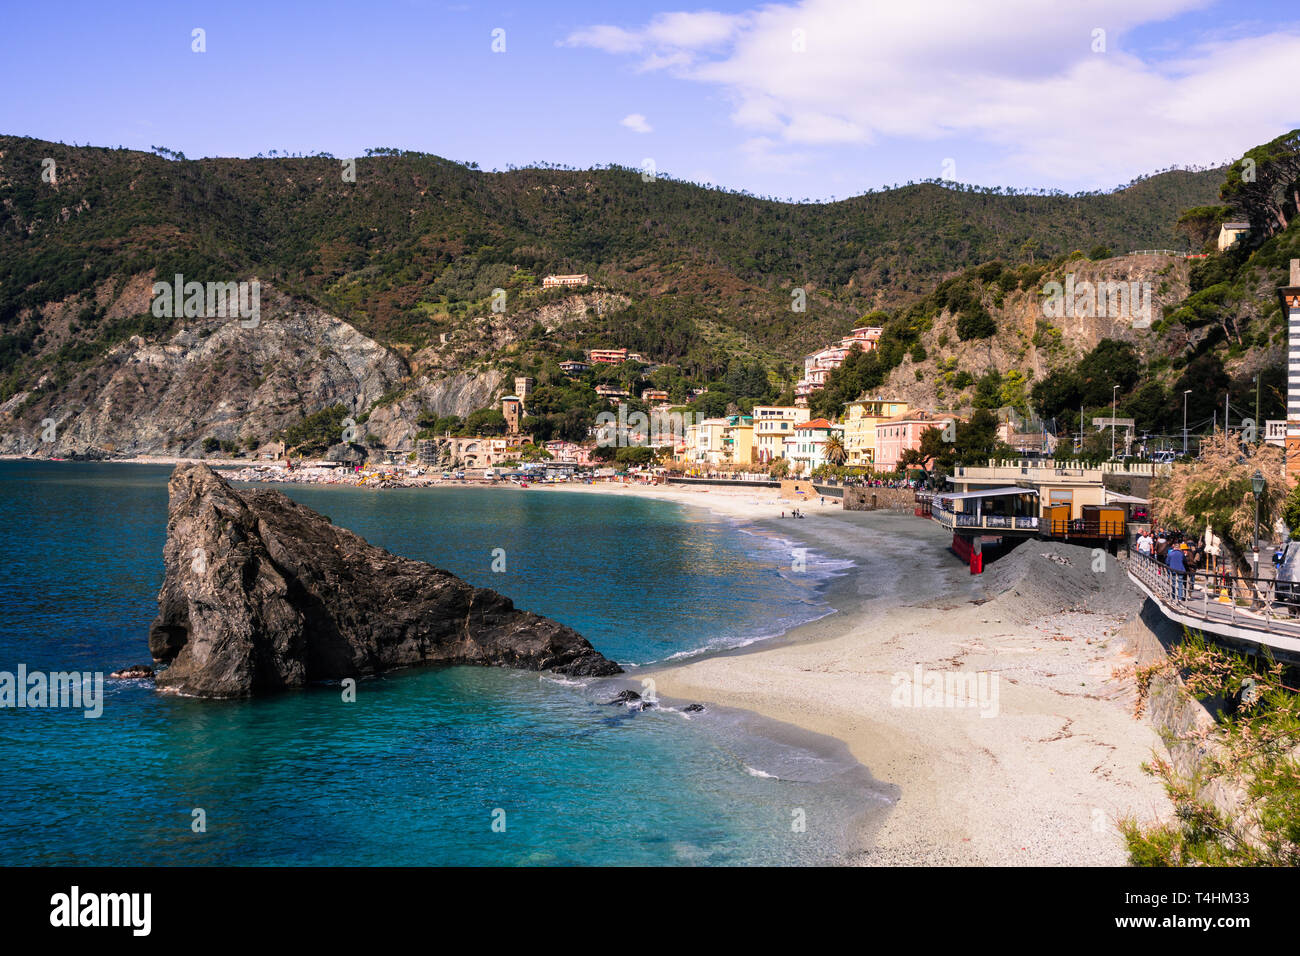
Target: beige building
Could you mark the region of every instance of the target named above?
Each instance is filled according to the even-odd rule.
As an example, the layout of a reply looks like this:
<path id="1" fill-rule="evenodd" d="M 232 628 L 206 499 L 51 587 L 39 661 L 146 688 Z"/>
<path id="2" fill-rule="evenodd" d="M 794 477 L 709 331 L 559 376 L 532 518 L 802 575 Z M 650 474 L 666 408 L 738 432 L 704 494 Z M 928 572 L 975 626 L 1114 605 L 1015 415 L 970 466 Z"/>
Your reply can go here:
<path id="1" fill-rule="evenodd" d="M 1224 251 L 1249 233 L 1251 225 L 1247 222 L 1230 222 L 1222 224 L 1217 243 L 1218 251 Z"/>
<path id="2" fill-rule="evenodd" d="M 846 465 L 865 467 L 873 465 L 876 457 L 876 426 L 882 422 L 908 414 L 909 404 L 903 401 L 895 401 L 878 398 L 862 398 L 845 404 L 844 432 L 843 437 L 847 456 Z"/>
<path id="3" fill-rule="evenodd" d="M 1041 459 L 1015 459 L 991 462 L 986 466 L 957 466 L 950 480 L 956 492 L 968 492 L 1010 487 L 1030 488 L 1037 491 L 1042 509 L 1060 506 L 1069 506 L 1068 519 L 1083 519 L 1085 506 L 1143 503 L 1143 497 L 1120 494 L 1105 488 L 1104 481 L 1109 476 L 1145 487 L 1153 477 L 1170 474 L 1170 464 L 1107 462 L 1098 467 L 1081 467 L 1078 462 Z"/>
<path id="4" fill-rule="evenodd" d="M 688 465 L 697 468 L 711 468 L 727 463 L 728 459 L 723 440 L 723 433 L 729 421 L 725 418 L 706 419 L 687 428 L 685 457 Z"/>
<path id="5" fill-rule="evenodd" d="M 785 453 L 785 439 L 793 436 L 797 425 L 810 420 L 810 411 L 807 407 L 791 406 L 755 406 L 752 411 L 752 418 L 754 427 L 755 461 L 768 462 L 783 457 Z"/>
<path id="6" fill-rule="evenodd" d="M 584 286 L 589 284 L 589 279 L 587 274 L 572 274 L 568 275 L 549 275 L 543 278 L 542 288 Z"/>

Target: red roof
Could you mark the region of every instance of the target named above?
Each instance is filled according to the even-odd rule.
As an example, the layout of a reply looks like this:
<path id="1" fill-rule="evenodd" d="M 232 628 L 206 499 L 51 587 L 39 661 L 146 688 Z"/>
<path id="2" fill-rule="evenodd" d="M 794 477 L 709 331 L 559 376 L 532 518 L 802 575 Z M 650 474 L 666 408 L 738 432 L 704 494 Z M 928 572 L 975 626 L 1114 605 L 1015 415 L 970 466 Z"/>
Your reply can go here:
<path id="1" fill-rule="evenodd" d="M 814 419 L 796 426 L 796 430 L 813 429 L 829 429 L 833 427 L 829 420 L 818 418 L 820 419 Z"/>

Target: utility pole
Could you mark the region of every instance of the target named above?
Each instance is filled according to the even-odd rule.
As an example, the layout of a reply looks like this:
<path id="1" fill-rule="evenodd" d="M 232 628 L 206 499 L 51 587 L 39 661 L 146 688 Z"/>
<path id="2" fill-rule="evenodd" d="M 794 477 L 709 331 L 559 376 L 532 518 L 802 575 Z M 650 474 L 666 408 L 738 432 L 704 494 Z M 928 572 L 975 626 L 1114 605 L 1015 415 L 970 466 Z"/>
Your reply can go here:
<path id="1" fill-rule="evenodd" d="M 1255 419 L 1255 425 L 1257 437 L 1262 430 L 1259 418 L 1260 412 L 1260 375 L 1257 373 L 1255 377 L 1256 388 Z"/>
<path id="2" fill-rule="evenodd" d="M 1116 421 L 1116 401 L 1118 385 L 1112 386 L 1112 436 L 1111 453 L 1110 457 L 1113 461 L 1115 457 Z"/>
<path id="3" fill-rule="evenodd" d="M 1183 455 L 1186 456 L 1188 452 L 1187 408 L 1187 397 L 1192 390 L 1189 389 L 1184 391 L 1183 441 Z"/>

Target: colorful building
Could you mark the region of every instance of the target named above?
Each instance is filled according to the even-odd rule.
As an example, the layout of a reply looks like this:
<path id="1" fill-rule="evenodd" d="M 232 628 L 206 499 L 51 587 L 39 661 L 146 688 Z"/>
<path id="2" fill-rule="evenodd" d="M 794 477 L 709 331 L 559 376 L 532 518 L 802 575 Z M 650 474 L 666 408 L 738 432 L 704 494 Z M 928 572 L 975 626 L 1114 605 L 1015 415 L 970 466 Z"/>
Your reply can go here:
<path id="1" fill-rule="evenodd" d="M 734 465 L 746 465 L 756 461 L 756 456 L 754 422 L 752 416 L 732 416 L 727 419 L 727 425 L 723 428 L 722 440 L 726 463 Z"/>
<path id="2" fill-rule="evenodd" d="M 752 411 L 752 417 L 755 429 L 755 460 L 759 462 L 769 462 L 785 456 L 785 439 L 794 435 L 794 430 L 797 425 L 810 419 L 810 413 L 808 407 L 792 406 L 755 406 Z"/>
<path id="3" fill-rule="evenodd" d="M 796 404 L 805 405 L 811 393 L 824 387 L 831 371 L 841 366 L 852 350 L 872 351 L 877 348 L 883 329 L 879 327 L 866 326 L 855 328 L 838 342 L 804 357 L 804 376 L 795 385 Z"/>
<path id="4" fill-rule="evenodd" d="M 802 465 L 797 471 L 802 474 L 809 474 L 815 469 L 827 463 L 826 444 L 831 435 L 843 435 L 843 427 L 823 419 L 812 419 L 796 425 L 792 436 L 785 439 L 784 457 L 794 466 Z"/>
<path id="5" fill-rule="evenodd" d="M 943 427 L 950 418 L 938 418 L 927 411 L 905 414 L 876 424 L 875 457 L 874 470 L 885 472 L 896 471 L 904 451 L 921 449 L 921 436 L 929 429 Z"/>
<path id="6" fill-rule="evenodd" d="M 625 347 L 616 349 L 593 349 L 588 352 L 588 356 L 591 363 L 596 364 L 621 364 L 628 359 L 628 351 Z"/>
<path id="7" fill-rule="evenodd" d="M 844 439 L 846 454 L 846 464 L 861 467 L 873 466 L 875 462 L 876 436 L 876 426 L 881 423 L 907 414 L 909 407 L 908 402 L 887 400 L 879 398 L 862 398 L 845 404 Z"/>
<path id="8" fill-rule="evenodd" d="M 727 418 L 712 418 L 691 425 L 687 427 L 685 456 L 688 464 L 696 468 L 714 468 L 727 463 L 727 456 L 723 441 L 723 433 L 728 423 Z"/>

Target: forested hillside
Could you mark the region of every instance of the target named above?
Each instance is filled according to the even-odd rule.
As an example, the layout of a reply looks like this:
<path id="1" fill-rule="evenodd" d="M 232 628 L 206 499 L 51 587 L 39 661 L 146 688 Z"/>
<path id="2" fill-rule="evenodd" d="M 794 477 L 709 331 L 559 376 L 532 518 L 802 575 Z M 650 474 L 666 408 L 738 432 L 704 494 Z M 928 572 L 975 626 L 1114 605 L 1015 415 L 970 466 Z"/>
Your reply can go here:
<path id="1" fill-rule="evenodd" d="M 344 321 L 407 366 L 408 381 L 388 390 L 386 402 L 453 375 L 526 370 L 552 375 L 555 361 L 591 346 L 626 346 L 667 367 L 659 376 L 678 395 L 710 382 L 755 382 L 754 363 L 767 373 L 762 398 L 774 399 L 789 388 L 800 355 L 841 334 L 873 310 L 886 309 L 894 325 L 918 321 L 918 303 L 941 283 L 989 261 L 1024 262 L 1030 269 L 1079 250 L 1186 247 L 1175 221 L 1183 210 L 1215 202 L 1225 173 L 1169 171 L 1112 193 L 1074 196 L 1017 194 L 922 183 L 825 204 L 779 202 L 611 168 L 580 171 L 546 168 L 486 172 L 430 155 L 381 150 L 355 161 L 355 182 L 341 160 L 329 157 L 187 160 L 161 147 L 156 154 L 0 137 L 0 400 L 17 420 L 89 400 L 111 378 L 118 383 L 188 322 L 156 317 L 149 311 L 148 284 L 177 274 L 204 282 L 258 279 L 272 289 L 280 314 L 310 313 Z M 261 405 L 287 417 L 331 407 L 347 388 L 331 370 L 329 396 L 281 390 L 276 366 L 243 366 L 248 389 L 262 388 Z M 541 290 L 541 277 L 552 272 L 588 272 L 595 296 L 579 302 L 566 290 Z M 243 343 L 235 353 L 197 350 L 215 362 L 251 361 L 262 352 Z M 393 376 L 387 357 L 366 372 L 377 381 Z M 200 416 L 177 447 L 197 441 L 206 424 Z M 332 326 L 314 321 L 306 326 L 327 337 Z"/>

